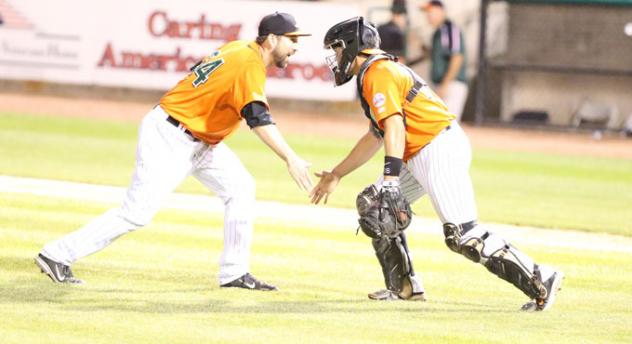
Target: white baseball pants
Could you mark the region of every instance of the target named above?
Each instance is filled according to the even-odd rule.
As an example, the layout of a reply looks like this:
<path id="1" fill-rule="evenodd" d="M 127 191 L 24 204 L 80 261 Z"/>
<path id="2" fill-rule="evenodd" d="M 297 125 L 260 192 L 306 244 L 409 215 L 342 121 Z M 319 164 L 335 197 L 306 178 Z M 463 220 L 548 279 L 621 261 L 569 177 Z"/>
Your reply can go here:
<path id="1" fill-rule="evenodd" d="M 166 121 L 167 115 L 158 105 L 146 115 L 140 125 L 135 168 L 131 184 L 121 206 L 106 212 L 78 230 L 45 245 L 42 254 L 55 261 L 69 265 L 81 258 L 101 250 L 121 236 L 148 224 L 160 208 L 162 202 L 187 176 L 192 175 L 224 201 L 225 206 L 224 223 L 224 246 L 220 261 L 219 283 L 224 284 L 238 278 L 249 271 L 249 259 L 253 228 L 255 192 L 255 181 L 234 153 L 223 142 L 212 146 L 199 141 L 195 141 L 181 129 Z"/>
<path id="2" fill-rule="evenodd" d="M 459 224 L 477 219 L 477 212 L 472 184 L 469 173 L 469 169 L 471 161 L 471 149 L 469 140 L 457 122 L 453 121 L 449 129 L 442 132 L 407 162 L 400 175 L 400 188 L 403 195 L 411 204 L 425 195 L 429 195 L 433 206 L 442 223 L 449 222 Z M 380 177 L 375 185 L 380 188 L 384 177 Z"/>

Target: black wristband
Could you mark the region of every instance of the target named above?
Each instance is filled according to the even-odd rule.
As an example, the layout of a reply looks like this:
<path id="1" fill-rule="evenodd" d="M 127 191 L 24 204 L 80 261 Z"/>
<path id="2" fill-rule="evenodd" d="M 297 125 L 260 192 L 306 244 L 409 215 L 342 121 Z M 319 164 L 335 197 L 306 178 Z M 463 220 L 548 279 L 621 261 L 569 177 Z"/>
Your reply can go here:
<path id="1" fill-rule="evenodd" d="M 393 176 L 398 177 L 400 174 L 403 165 L 403 161 L 402 159 L 390 156 L 385 156 L 384 163 L 384 175 L 387 176 Z"/>

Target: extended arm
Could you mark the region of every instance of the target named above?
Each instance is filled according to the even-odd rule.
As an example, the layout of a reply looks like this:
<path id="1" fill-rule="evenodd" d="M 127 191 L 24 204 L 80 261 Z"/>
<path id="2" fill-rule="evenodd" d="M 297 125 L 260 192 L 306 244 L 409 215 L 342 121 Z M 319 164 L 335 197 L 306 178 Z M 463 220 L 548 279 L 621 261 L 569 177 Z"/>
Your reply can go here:
<path id="1" fill-rule="evenodd" d="M 384 136 L 385 156 L 402 160 L 405 146 L 405 137 L 406 133 L 403 118 L 399 113 L 386 118 L 383 122 L 384 126 Z M 395 176 L 385 174 L 384 179 L 389 180 L 397 179 L 399 175 Z"/>
<path id="2" fill-rule="evenodd" d="M 341 161 L 331 172 L 327 171 L 316 173 L 316 176 L 321 178 L 320 181 L 310 194 L 312 198 L 312 203 L 317 204 L 324 198 L 324 203 L 327 203 L 328 197 L 334 190 L 341 178 L 347 175 L 361 166 L 365 163 L 378 151 L 381 146 L 382 142 L 381 138 L 376 137 L 372 129 L 369 129 L 359 140 L 346 158 Z"/>
<path id="3" fill-rule="evenodd" d="M 307 192 L 312 188 L 313 184 L 308 172 L 310 164 L 299 157 L 286 142 L 280 132 L 274 124 L 268 124 L 270 125 L 259 126 L 252 129 L 262 141 L 272 149 L 287 165 L 288 171 L 299 187 Z"/>
<path id="4" fill-rule="evenodd" d="M 283 160 L 287 165 L 288 171 L 299 187 L 308 192 L 313 186 L 308 170 L 309 164 L 300 158 L 291 148 L 287 143 L 276 126 L 275 126 L 267 109 L 263 103 L 257 102 L 253 102 L 242 108 L 242 115 L 255 134 Z"/>
<path id="5" fill-rule="evenodd" d="M 381 138 L 376 137 L 373 131 L 370 130 L 361 137 L 347 157 L 336 166 L 331 172 L 341 178 L 352 172 L 367 162 L 370 158 L 374 156 L 381 146 L 382 142 Z"/>

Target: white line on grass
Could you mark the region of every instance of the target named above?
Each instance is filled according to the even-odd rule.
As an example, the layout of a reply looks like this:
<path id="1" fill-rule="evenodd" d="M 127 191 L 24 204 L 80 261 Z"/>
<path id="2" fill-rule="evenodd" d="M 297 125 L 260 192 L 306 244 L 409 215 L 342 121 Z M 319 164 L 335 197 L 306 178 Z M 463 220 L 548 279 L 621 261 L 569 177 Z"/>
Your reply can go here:
<path id="1" fill-rule="evenodd" d="M 520 244 L 539 245 L 555 247 L 573 248 L 583 250 L 602 250 L 632 253 L 632 238 L 607 234 L 602 234 L 565 230 L 554 230 L 485 223 L 489 230 L 500 233 L 510 241 Z M 0 193 L 23 193 L 44 196 L 118 204 L 123 198 L 126 188 L 60 181 L 7 176 L 0 175 Z M 321 206 L 289 204 L 269 201 L 256 201 L 256 216 L 260 218 L 270 218 L 285 222 L 303 225 L 307 224 L 339 230 L 354 230 L 358 227 L 356 210 Z M 164 208 L 215 213 L 223 213 L 223 203 L 218 197 L 178 193 L 173 193 L 164 203 Z M 424 234 L 442 236 L 441 224 L 438 220 L 416 216 L 411 227 L 415 232 L 420 231 Z"/>

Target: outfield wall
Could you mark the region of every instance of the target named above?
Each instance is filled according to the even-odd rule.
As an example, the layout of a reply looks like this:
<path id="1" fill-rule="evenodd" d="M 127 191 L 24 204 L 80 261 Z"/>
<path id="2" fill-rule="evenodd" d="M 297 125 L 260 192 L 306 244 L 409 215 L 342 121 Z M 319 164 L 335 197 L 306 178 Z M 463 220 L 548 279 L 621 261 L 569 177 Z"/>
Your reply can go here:
<path id="1" fill-rule="evenodd" d="M 255 1 L 161 0 L 140 2 L 120 0 L 99 1 L 63 0 L 44 2 L 37 0 L 0 0 L 0 79 L 43 82 L 49 83 L 154 90 L 164 91 L 172 86 L 202 57 L 210 53 L 228 41 L 236 39 L 253 39 L 257 34 L 257 25 L 262 17 L 277 10 L 292 13 L 301 29 L 314 35 L 303 39 L 298 53 L 291 58 L 291 65 L 285 70 L 274 68 L 269 71 L 267 86 L 268 96 L 276 98 L 336 101 L 349 101 L 355 98 L 355 90 L 351 84 L 334 89 L 331 73 L 325 63 L 326 52 L 322 47 L 321 41 L 326 29 L 337 22 L 361 14 L 355 5 L 285 1 L 281 3 Z"/>

